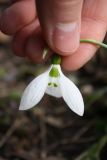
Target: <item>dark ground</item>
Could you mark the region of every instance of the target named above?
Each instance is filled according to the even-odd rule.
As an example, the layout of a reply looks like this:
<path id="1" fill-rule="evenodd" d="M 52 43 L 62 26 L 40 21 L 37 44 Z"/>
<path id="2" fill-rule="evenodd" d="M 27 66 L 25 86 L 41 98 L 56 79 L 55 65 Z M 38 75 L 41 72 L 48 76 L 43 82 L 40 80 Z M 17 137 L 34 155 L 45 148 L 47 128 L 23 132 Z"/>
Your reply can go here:
<path id="1" fill-rule="evenodd" d="M 62 99 L 57 99 L 45 95 L 45 96 L 39 105 L 28 111 L 18 111 L 18 107 L 20 102 L 20 98 L 24 88 L 34 77 L 45 70 L 49 65 L 35 65 L 25 59 L 19 58 L 13 55 L 10 46 L 10 38 L 0 33 L 0 160 L 107 160 L 107 50 L 101 48 L 93 59 L 80 70 L 72 74 L 67 75 L 76 82 L 83 94 L 85 103 L 85 113 L 83 117 L 79 117 L 70 110 L 63 101 Z M 0 0 L 0 9 L 2 10 L 7 4 L 7 0 Z"/>

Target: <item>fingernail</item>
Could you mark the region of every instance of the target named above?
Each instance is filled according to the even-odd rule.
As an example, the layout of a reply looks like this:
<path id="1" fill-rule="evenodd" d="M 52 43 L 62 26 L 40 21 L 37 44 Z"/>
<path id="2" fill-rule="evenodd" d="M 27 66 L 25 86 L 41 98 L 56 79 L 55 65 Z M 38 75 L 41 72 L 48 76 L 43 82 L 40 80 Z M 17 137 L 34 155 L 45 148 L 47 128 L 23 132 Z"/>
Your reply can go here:
<path id="1" fill-rule="evenodd" d="M 79 27 L 78 23 L 74 22 L 72 23 L 58 23 L 55 28 L 53 36 L 53 43 L 55 48 L 60 51 L 66 53 L 72 53 L 79 47 L 79 43 L 80 35 Z"/>

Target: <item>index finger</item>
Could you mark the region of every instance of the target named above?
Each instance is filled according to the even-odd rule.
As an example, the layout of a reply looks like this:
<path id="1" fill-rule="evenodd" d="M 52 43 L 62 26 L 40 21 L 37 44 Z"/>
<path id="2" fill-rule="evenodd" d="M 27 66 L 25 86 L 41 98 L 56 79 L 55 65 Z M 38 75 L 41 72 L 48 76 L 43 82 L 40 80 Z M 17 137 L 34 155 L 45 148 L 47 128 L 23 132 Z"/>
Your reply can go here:
<path id="1" fill-rule="evenodd" d="M 37 15 L 36 10 L 35 4 L 35 0 L 12 0 L 13 4 L 2 13 L 0 20 L 0 27 L 1 31 L 7 34 L 14 34 L 22 28 L 34 20 Z"/>

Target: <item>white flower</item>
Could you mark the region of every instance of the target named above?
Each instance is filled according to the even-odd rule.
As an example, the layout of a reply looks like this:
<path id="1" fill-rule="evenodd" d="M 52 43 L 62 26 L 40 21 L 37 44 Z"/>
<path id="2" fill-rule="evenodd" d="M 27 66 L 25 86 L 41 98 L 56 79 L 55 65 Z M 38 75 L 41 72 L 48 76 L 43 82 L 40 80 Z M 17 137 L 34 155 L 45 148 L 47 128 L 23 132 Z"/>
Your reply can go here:
<path id="1" fill-rule="evenodd" d="M 82 116 L 84 112 L 84 104 L 82 96 L 79 90 L 72 81 L 69 80 L 62 72 L 59 64 L 52 64 L 50 68 L 44 73 L 40 75 L 31 82 L 25 90 L 22 96 L 22 97 L 19 109 L 21 110 L 25 110 L 29 109 L 38 104 L 44 95 L 46 93 L 52 96 L 59 98 L 59 97 L 63 97 L 64 100 L 71 110 L 78 114 L 78 115 Z"/>

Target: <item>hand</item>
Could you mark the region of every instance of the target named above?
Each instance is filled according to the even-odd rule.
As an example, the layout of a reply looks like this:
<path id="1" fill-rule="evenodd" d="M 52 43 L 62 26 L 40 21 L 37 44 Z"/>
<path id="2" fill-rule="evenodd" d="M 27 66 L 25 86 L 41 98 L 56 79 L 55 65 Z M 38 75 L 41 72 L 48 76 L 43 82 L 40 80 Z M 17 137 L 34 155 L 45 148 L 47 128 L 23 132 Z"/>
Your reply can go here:
<path id="1" fill-rule="evenodd" d="M 13 40 L 12 44 L 14 53 L 19 56 L 27 56 L 33 61 L 37 62 L 41 62 L 43 50 L 45 46 L 45 41 L 43 40 L 43 36 L 52 50 L 57 53 L 62 55 L 62 65 L 65 69 L 70 70 L 75 70 L 79 68 L 92 58 L 95 53 L 97 49 L 95 45 L 89 44 L 79 44 L 80 38 L 95 39 L 101 41 L 104 39 L 107 29 L 107 0 L 58 0 L 36 0 L 37 9 L 36 11 L 35 0 L 12 0 L 13 4 L 3 12 L 0 21 L 0 29 L 5 33 L 13 36 Z M 37 15 L 37 10 L 39 15 L 40 25 L 39 23 Z M 42 34 L 41 31 L 41 26 L 42 28 Z"/>

